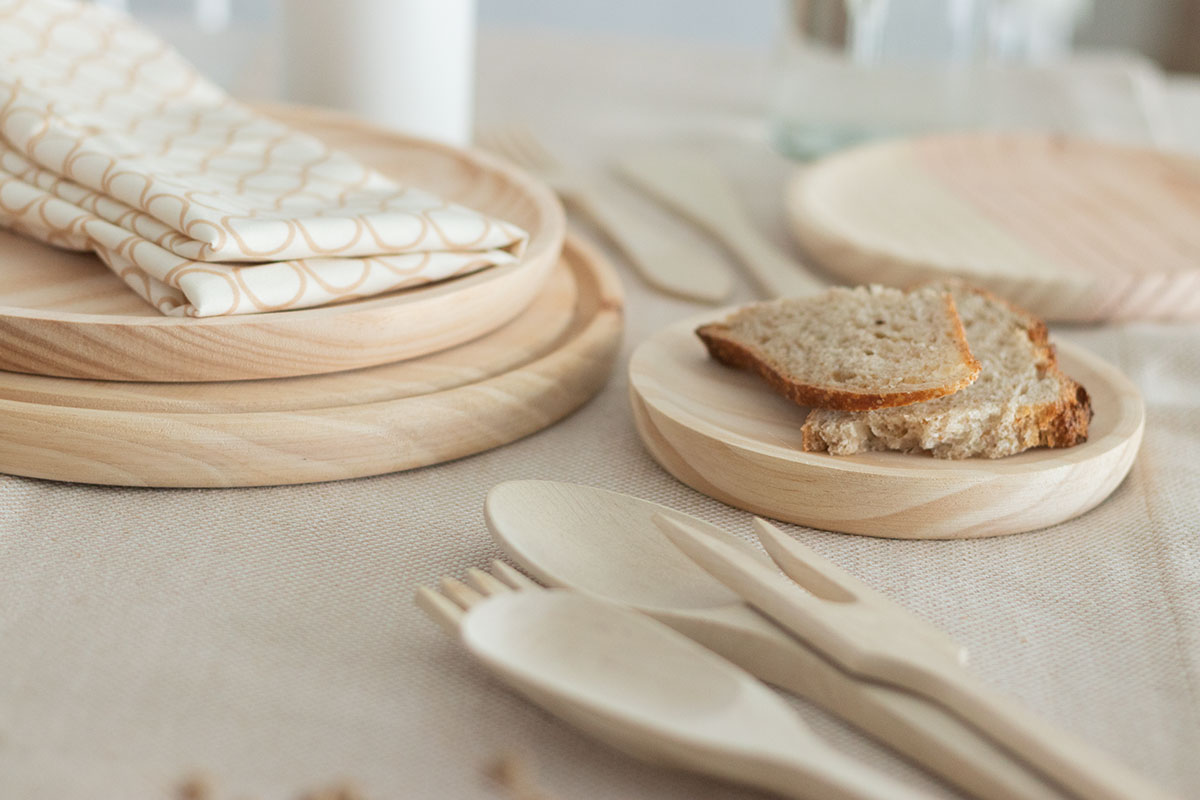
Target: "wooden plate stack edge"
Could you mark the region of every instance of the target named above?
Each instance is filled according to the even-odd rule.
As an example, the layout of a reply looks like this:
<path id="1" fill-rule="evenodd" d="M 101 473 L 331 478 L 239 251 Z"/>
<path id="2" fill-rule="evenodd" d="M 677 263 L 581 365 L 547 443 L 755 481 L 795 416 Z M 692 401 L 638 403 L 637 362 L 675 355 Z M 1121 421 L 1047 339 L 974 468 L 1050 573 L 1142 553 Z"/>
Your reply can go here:
<path id="1" fill-rule="evenodd" d="M 106 380 L 173 381 L 221 381 L 313 375 L 384 364 L 439 351 L 486 334 L 512 319 L 531 303 L 559 259 L 565 234 L 565 217 L 560 203 L 549 188 L 526 173 L 483 153 L 459 149 L 390 132 L 340 114 L 297 107 L 271 107 L 267 112 L 293 127 L 311 133 L 392 177 L 523 227 L 531 236 L 521 262 L 407 290 L 312 309 L 200 319 L 163 316 L 131 291 L 93 256 L 54 249 L 0 230 L 0 369 L 38 374 Z"/>
<path id="2" fill-rule="evenodd" d="M 405 137 L 335 113 L 277 106 L 266 111 L 390 175 L 524 228 L 531 238 L 521 262 L 414 289 L 320 308 L 233 317 L 191 319 L 162 317 L 91 255 L 62 252 L 0 230 L 0 471 L 39 478 L 121 485 L 191 487 L 274 485 L 357 477 L 434 464 L 498 446 L 547 426 L 581 405 L 605 384 L 623 332 L 620 283 L 600 255 L 576 241 L 565 244 L 565 218 L 559 201 L 545 184 L 486 154 Z"/>

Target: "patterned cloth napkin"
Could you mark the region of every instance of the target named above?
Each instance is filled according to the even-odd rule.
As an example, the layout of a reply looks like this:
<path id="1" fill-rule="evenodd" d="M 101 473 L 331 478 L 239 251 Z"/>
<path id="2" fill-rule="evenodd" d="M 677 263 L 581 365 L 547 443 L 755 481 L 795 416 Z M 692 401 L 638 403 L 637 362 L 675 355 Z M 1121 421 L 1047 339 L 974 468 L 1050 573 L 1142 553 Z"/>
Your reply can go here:
<path id="1" fill-rule="evenodd" d="M 516 227 L 395 182 L 317 140 L 253 112 L 204 79 L 169 46 L 125 16 L 91 4 L 54 0 L 0 0 L 0 225 L 63 248 L 93 251 L 143 297 L 167 315 L 212 316 L 309 307 L 430 282 L 518 259 L 527 235 Z"/>

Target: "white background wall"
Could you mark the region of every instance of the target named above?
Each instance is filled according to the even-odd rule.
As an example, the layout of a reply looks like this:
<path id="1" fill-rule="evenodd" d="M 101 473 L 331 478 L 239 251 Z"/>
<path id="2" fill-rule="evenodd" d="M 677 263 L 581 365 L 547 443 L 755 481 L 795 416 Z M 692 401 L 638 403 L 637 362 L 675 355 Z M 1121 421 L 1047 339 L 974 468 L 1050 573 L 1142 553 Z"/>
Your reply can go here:
<path id="1" fill-rule="evenodd" d="M 781 13 L 783 0 L 479 0 L 479 19 L 482 26 L 541 26 L 583 31 L 678 38 L 767 47 Z M 1195 8 L 1200 0 L 1096 0 L 1096 11 L 1081 33 L 1082 45 L 1134 48 L 1153 54 L 1181 35 L 1191 38 L 1200 49 L 1200 30 L 1179 30 L 1188 7 Z M 186 15 L 196 0 L 125 0 L 136 15 Z M 231 0 L 237 18 L 251 25 L 269 19 L 276 3 L 288 0 Z"/>
<path id="2" fill-rule="evenodd" d="M 689 40 L 763 49 L 769 48 L 783 15 L 784 0 L 478 0 L 480 28 L 541 27 L 588 33 Z M 1078 36 L 1079 47 L 1136 50 L 1172 65 L 1200 71 L 1200 0 L 1095 0 L 1095 10 Z M 191 19 L 198 0 L 123 0 L 134 14 L 146 20 L 195 59 L 204 61 L 205 37 L 194 37 Z M 236 28 L 224 34 L 254 48 L 253 42 L 268 31 L 278 5 L 289 0 L 231 0 Z M 219 63 L 208 68 L 220 80 L 222 69 Z"/>
<path id="3" fill-rule="evenodd" d="M 691 39 L 755 46 L 768 46 L 782 14 L 782 0 L 478 0 L 481 25 L 511 26 L 526 25 L 563 28 L 580 31 L 606 32 Z M 1190 39 L 1194 47 L 1200 50 L 1200 30 L 1180 30 L 1180 26 L 1197 21 L 1186 16 L 1187 6 L 1196 7 L 1196 0 L 1095 0 L 1095 10 L 1080 32 L 1078 43 L 1084 47 L 1135 49 L 1152 56 L 1166 56 L 1181 35 Z M 899 6 L 904 0 L 894 0 Z"/>
<path id="4" fill-rule="evenodd" d="M 579 31 L 603 32 L 709 41 L 754 46 L 767 46 L 770 42 L 783 9 L 781 0 L 479 0 L 479 24 L 506 27 L 526 25 L 562 28 Z"/>

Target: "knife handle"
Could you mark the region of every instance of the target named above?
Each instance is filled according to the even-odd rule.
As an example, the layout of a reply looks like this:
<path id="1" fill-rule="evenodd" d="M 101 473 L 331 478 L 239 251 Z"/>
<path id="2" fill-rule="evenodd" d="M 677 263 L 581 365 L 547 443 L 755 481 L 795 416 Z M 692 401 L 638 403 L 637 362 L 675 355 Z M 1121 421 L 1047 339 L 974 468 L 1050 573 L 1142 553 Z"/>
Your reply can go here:
<path id="1" fill-rule="evenodd" d="M 667 293 L 687 299 L 713 304 L 726 300 L 733 289 L 733 272 L 720 253 L 679 236 L 631 210 L 615 192 L 590 182 L 586 187 L 567 194 L 570 202 L 593 221 L 615 244 L 649 285 Z"/>
<path id="2" fill-rule="evenodd" d="M 938 661 L 920 662 L 906 658 L 888 665 L 889 683 L 912 690 L 939 703 L 1030 765 L 1079 800 L 1178 800 L 1175 796 L 1153 784 L 1107 755 L 1045 721 L 995 690 L 961 667 Z"/>
<path id="3" fill-rule="evenodd" d="M 846 755 L 832 748 L 825 748 L 819 753 L 813 753 L 811 744 L 806 744 L 810 757 L 804 760 L 762 759 L 750 759 L 749 767 L 741 777 L 746 783 L 775 792 L 782 796 L 799 800 L 924 800 L 928 797 L 926 793 L 910 788 L 890 776 L 871 769 L 864 769 L 864 762 Z M 820 765 L 814 768 L 814 755 Z"/>
<path id="4" fill-rule="evenodd" d="M 807 699 L 854 726 L 979 800 L 1064 800 L 1068 796 L 1056 790 L 1026 766 L 941 707 L 908 692 L 853 677 L 759 615 L 747 611 L 721 624 L 667 614 L 654 616 L 742 667 L 762 680 L 796 696 Z"/>

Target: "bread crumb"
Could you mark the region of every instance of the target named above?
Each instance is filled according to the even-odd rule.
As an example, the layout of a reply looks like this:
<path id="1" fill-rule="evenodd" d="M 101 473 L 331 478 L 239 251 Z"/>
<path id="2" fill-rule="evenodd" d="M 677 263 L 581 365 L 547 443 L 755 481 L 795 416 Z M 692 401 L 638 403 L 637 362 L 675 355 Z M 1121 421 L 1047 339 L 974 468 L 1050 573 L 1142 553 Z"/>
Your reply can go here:
<path id="1" fill-rule="evenodd" d="M 300 796 L 300 800 L 366 800 L 366 796 L 358 785 L 351 781 L 343 781 L 323 788 L 307 792 Z"/>
<path id="2" fill-rule="evenodd" d="M 206 774 L 198 773 L 184 779 L 180 784 L 177 791 L 178 800 L 215 800 L 211 780 Z"/>
<path id="3" fill-rule="evenodd" d="M 305 791 L 297 796 L 297 800 L 367 800 L 367 797 L 357 783 L 350 780 L 340 780 L 340 781 L 318 789 Z M 218 796 L 214 788 L 214 782 L 207 774 L 197 773 L 186 778 L 179 784 L 176 794 L 177 800 L 218 800 Z"/>
<path id="4" fill-rule="evenodd" d="M 540 787 L 537 782 L 535 769 L 530 759 L 518 753 L 509 751 L 499 755 L 486 765 L 483 773 L 497 785 L 510 800 L 555 800 L 552 795 Z"/>

